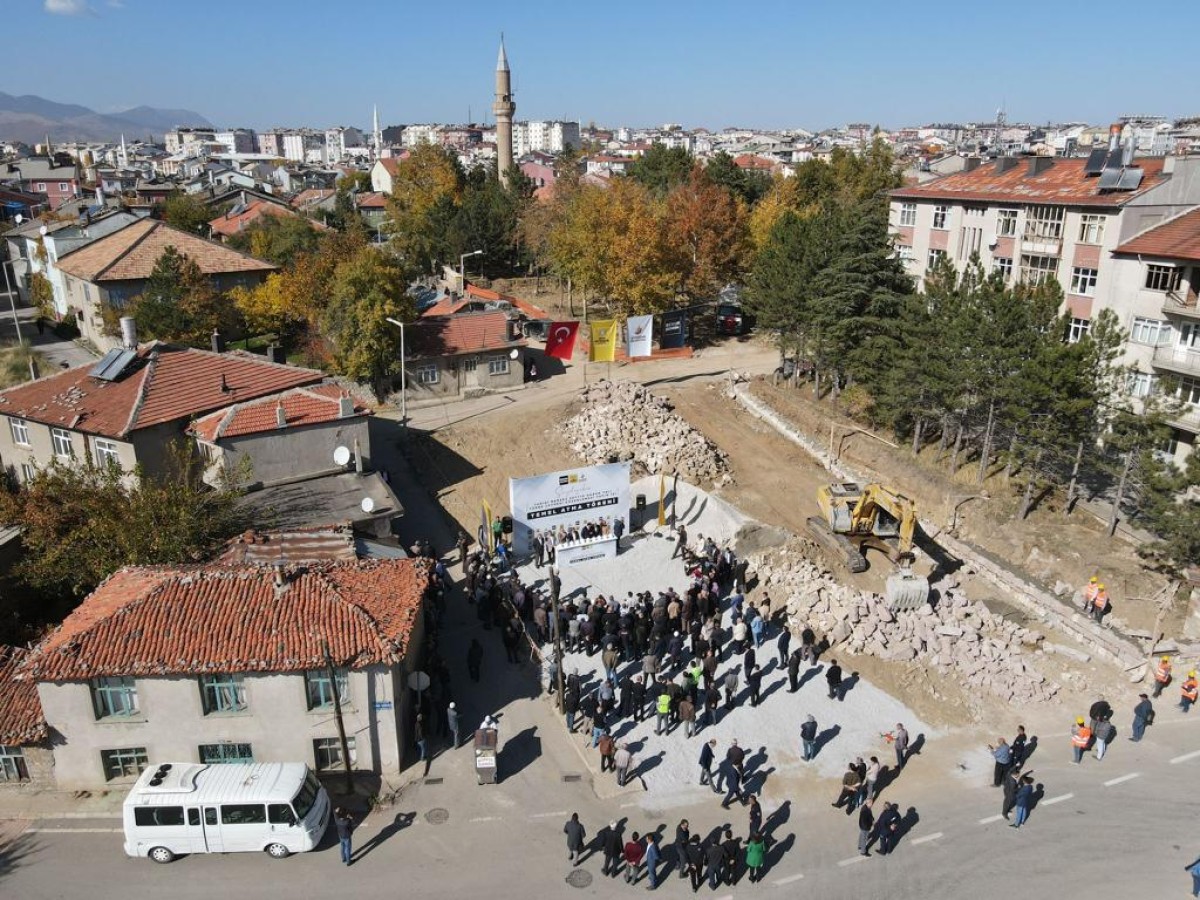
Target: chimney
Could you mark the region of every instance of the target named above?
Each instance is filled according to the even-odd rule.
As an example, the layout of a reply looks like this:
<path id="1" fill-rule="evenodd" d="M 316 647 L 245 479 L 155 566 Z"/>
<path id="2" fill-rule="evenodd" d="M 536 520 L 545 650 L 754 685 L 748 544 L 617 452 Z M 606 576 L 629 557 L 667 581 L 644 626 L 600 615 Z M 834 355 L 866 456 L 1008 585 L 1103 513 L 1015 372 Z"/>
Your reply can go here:
<path id="1" fill-rule="evenodd" d="M 1118 149 L 1123 126 L 1121 123 L 1113 123 L 1109 129 L 1109 150 L 1114 151 Z"/>
<path id="2" fill-rule="evenodd" d="M 352 417 L 355 412 L 355 405 L 352 397 L 347 393 L 343 393 L 338 399 L 338 405 L 339 409 L 338 418 L 345 418 Z"/>
<path id="3" fill-rule="evenodd" d="M 286 364 L 286 360 L 281 347 L 275 344 L 270 344 L 267 348 L 267 358 L 269 362 L 280 364 Z"/>
<path id="4" fill-rule="evenodd" d="M 1176 156 L 1168 155 L 1163 158 L 1162 174 L 1165 176 L 1174 175 L 1176 164 Z"/>
<path id="5" fill-rule="evenodd" d="M 1040 174 L 1050 169 L 1054 164 L 1054 158 L 1043 156 L 1036 156 L 1030 159 L 1028 167 L 1028 175 L 1033 176 Z"/>
<path id="6" fill-rule="evenodd" d="M 281 591 L 286 585 L 285 568 L 283 563 L 278 563 L 273 564 L 274 574 L 274 585 L 277 591 Z"/>
<path id="7" fill-rule="evenodd" d="M 1128 138 L 1127 138 L 1123 147 L 1122 158 L 1122 167 L 1128 167 L 1132 165 L 1135 151 L 1135 144 L 1132 132 Z"/>
<path id="8" fill-rule="evenodd" d="M 965 159 L 964 171 L 969 173 L 974 171 L 979 167 L 982 162 L 981 158 L 977 156 L 972 156 Z"/>
<path id="9" fill-rule="evenodd" d="M 275 411 L 276 417 L 276 424 L 278 428 L 285 428 L 287 425 L 287 421 L 285 409 L 282 400 L 278 400 Z"/>
<path id="10" fill-rule="evenodd" d="M 364 473 L 364 465 L 362 455 L 358 438 L 356 437 L 353 442 L 353 447 L 356 473 L 360 475 Z"/>
<path id="11" fill-rule="evenodd" d="M 138 345 L 136 321 L 132 316 L 125 316 L 120 318 L 119 322 L 123 348 L 127 350 L 136 350 Z"/>
<path id="12" fill-rule="evenodd" d="M 211 336 L 211 348 L 213 353 L 223 353 L 225 350 L 225 342 L 218 330 L 214 330 Z"/>
<path id="13" fill-rule="evenodd" d="M 231 393 L 232 389 L 228 386 L 225 373 L 223 371 L 220 376 L 220 389 L 222 393 Z"/>

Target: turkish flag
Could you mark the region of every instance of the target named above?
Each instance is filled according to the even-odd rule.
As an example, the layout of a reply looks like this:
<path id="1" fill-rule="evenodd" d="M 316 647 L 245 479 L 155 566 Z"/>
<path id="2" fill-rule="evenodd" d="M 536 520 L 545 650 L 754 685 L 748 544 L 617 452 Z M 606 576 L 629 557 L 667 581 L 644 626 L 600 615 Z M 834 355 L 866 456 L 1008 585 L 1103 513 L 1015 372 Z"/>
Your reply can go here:
<path id="1" fill-rule="evenodd" d="M 568 361 L 572 358 L 579 325 L 577 321 L 553 322 L 547 330 L 547 335 L 545 351 L 546 355 Z"/>

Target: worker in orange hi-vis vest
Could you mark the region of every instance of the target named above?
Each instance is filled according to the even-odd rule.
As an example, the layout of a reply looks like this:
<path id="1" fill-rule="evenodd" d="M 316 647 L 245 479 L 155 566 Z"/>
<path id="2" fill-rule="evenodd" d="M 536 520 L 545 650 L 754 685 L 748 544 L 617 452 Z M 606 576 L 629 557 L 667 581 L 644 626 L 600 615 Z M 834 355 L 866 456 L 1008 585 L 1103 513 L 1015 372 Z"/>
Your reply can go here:
<path id="1" fill-rule="evenodd" d="M 1188 676 L 1181 686 L 1181 699 L 1179 705 L 1183 712 L 1188 712 L 1192 704 L 1196 702 L 1198 694 L 1197 672 L 1193 670 L 1188 672 Z"/>
<path id="2" fill-rule="evenodd" d="M 1092 576 L 1089 580 L 1082 593 L 1083 597 L 1083 611 L 1091 616 L 1094 602 L 1099 589 L 1099 580 L 1097 576 Z"/>
<path id="3" fill-rule="evenodd" d="M 1160 696 L 1162 691 L 1172 681 L 1171 670 L 1171 664 L 1168 656 L 1163 656 L 1155 670 L 1154 675 L 1156 684 L 1153 693 L 1153 697 L 1156 698 Z"/>
<path id="4" fill-rule="evenodd" d="M 1094 597 L 1092 601 L 1092 606 L 1090 612 L 1097 622 L 1101 622 L 1104 614 L 1108 607 L 1109 599 L 1107 594 L 1106 587 L 1103 583 L 1099 583 Z"/>
<path id="5" fill-rule="evenodd" d="M 1072 730 L 1073 763 L 1078 764 L 1082 761 L 1083 754 L 1090 744 L 1092 736 L 1091 730 L 1087 725 L 1084 718 L 1078 717 Z"/>

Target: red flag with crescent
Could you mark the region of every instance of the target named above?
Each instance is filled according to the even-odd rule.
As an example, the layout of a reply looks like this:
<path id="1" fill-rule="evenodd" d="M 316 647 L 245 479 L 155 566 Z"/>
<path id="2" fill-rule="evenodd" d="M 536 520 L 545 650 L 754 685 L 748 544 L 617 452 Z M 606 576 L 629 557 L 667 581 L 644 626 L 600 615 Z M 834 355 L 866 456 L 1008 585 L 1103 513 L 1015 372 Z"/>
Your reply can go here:
<path id="1" fill-rule="evenodd" d="M 572 358 L 579 325 L 577 321 L 553 322 L 548 329 L 545 351 L 546 355 L 568 361 Z"/>

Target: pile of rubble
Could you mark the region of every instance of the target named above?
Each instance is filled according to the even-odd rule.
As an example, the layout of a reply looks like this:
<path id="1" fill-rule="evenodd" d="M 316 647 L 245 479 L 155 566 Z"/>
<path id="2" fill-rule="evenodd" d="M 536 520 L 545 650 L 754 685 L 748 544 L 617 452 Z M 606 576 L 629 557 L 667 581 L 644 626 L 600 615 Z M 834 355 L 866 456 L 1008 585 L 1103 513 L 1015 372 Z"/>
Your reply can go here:
<path id="1" fill-rule="evenodd" d="M 839 584 L 829 573 L 816 567 L 795 548 L 783 548 L 773 562 L 761 557 L 750 560 L 765 591 L 786 596 L 788 619 L 794 631 L 806 624 L 833 647 L 841 645 L 847 653 L 871 655 L 887 661 L 917 662 L 956 679 L 971 694 L 985 691 L 1006 702 L 1025 704 L 1050 700 L 1060 689 L 1028 663 L 1026 650 L 1036 650 L 1043 636 L 993 614 L 981 602 L 971 603 L 951 578 L 937 584 L 936 604 L 911 611 L 891 612 L 885 598 Z"/>
<path id="2" fill-rule="evenodd" d="M 635 476 L 663 472 L 676 473 L 693 484 L 729 481 L 728 463 L 724 453 L 673 411 L 669 402 L 635 382 L 602 380 L 587 387 L 581 392 L 582 410 L 562 426 L 572 450 L 589 464 L 630 461 Z"/>

